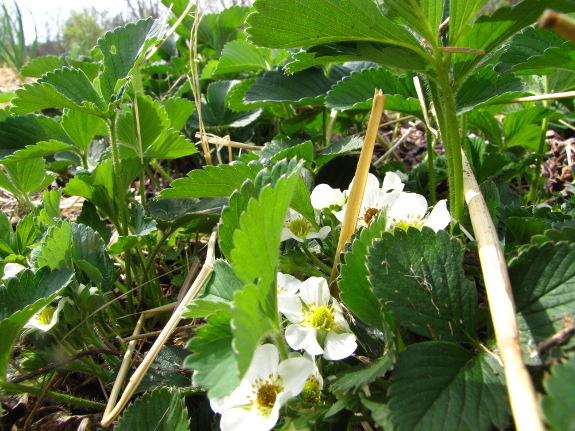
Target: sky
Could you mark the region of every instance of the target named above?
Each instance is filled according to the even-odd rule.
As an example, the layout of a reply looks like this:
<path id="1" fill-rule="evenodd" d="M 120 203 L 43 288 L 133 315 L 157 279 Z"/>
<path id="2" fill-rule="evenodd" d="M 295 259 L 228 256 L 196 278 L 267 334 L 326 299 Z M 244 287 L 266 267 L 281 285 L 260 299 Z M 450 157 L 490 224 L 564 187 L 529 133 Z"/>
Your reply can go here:
<path id="1" fill-rule="evenodd" d="M 27 43 L 33 41 L 34 35 L 34 21 L 36 24 L 36 28 L 39 42 L 43 42 L 49 37 L 53 40 L 56 36 L 58 27 L 63 25 L 72 10 L 80 11 L 85 7 L 96 7 L 100 10 L 108 10 L 111 16 L 115 15 L 126 10 L 125 2 L 122 0 L 16 0 L 23 17 L 25 37 Z M 10 5 L 10 1 L 6 1 L 6 5 Z"/>

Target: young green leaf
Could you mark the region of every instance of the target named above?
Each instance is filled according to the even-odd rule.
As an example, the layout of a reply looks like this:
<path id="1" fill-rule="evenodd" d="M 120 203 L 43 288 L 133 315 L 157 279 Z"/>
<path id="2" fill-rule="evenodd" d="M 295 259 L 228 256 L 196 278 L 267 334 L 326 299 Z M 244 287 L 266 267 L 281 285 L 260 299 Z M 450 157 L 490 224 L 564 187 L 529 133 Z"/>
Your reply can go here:
<path id="1" fill-rule="evenodd" d="M 479 12 L 481 8 L 488 0 L 450 0 L 449 5 L 449 42 L 451 46 L 454 46 L 462 32 L 466 27 L 475 17 Z M 436 0 L 432 3 L 438 3 Z"/>
<path id="2" fill-rule="evenodd" d="M 476 337 L 477 294 L 475 286 L 466 278 L 462 268 L 463 252 L 460 243 L 441 230 L 437 234 L 432 230 L 424 227 L 422 231 L 410 227 L 407 232 L 397 228 L 393 233 L 385 233 L 382 238 L 373 245 L 368 261 L 368 270 L 372 275 L 370 280 L 376 294 L 386 309 L 406 328 L 420 335 L 437 340 L 459 341 L 464 342 Z"/>
<path id="3" fill-rule="evenodd" d="M 187 408 L 185 403 L 177 389 L 160 388 L 146 394 L 137 400 L 128 407 L 114 430 L 121 431 L 139 430 L 144 431 L 185 431 L 189 430 L 189 420 Z"/>
<path id="4" fill-rule="evenodd" d="M 187 357 L 183 366 L 194 370 L 193 380 L 195 384 L 209 388 L 208 394 L 209 398 L 220 398 L 230 394 L 240 383 L 237 361 L 232 348 L 231 315 L 228 311 L 223 310 L 206 317 L 207 324 L 197 329 L 196 336 L 188 341 L 187 348 L 192 350 L 193 354 Z"/>
<path id="5" fill-rule="evenodd" d="M 45 188 L 56 178 L 56 174 L 50 174 L 46 172 L 44 159 L 39 158 L 10 162 L 3 162 L 3 165 L 8 175 L 10 181 L 15 189 L 26 196 L 41 190 Z M 0 187 L 3 187 L 3 183 L 0 183 Z"/>
<path id="6" fill-rule="evenodd" d="M 506 393 L 503 368 L 492 355 L 483 352 L 477 355 L 456 344 L 444 342 L 422 342 L 410 346 L 400 354 L 392 378 L 389 406 L 392 411 L 392 421 L 397 427 L 398 431 L 438 431 L 447 430 L 474 431 L 489 431 L 494 426 L 501 428 L 508 424 L 509 410 L 506 400 Z"/>
<path id="7" fill-rule="evenodd" d="M 26 65 L 24 65 L 20 71 L 21 76 L 28 77 L 32 77 L 39 78 L 46 73 L 66 66 L 65 61 L 60 57 L 52 55 L 43 56 L 31 59 Z"/>
<path id="8" fill-rule="evenodd" d="M 220 75 L 232 73 L 260 71 L 263 70 L 268 70 L 273 66 L 269 62 L 272 54 L 272 50 L 267 48 L 259 48 L 248 42 L 243 40 L 236 40 L 227 44 L 222 51 L 218 64 L 213 71 L 214 75 Z"/>
<path id="9" fill-rule="evenodd" d="M 388 9 L 386 15 L 399 24 L 405 25 L 415 31 L 423 38 L 437 37 L 438 33 L 438 29 L 442 19 L 443 11 L 443 1 L 439 0 L 386 0 L 385 5 Z M 458 3 L 455 0 L 450 3 Z"/>
<path id="10" fill-rule="evenodd" d="M 108 135 L 108 131 L 105 122 L 100 118 L 73 110 L 68 110 L 62 117 L 61 126 L 77 147 L 81 149 L 81 154 L 87 155 L 91 143 L 96 135 Z"/>
<path id="11" fill-rule="evenodd" d="M 170 122 L 171 128 L 178 131 L 184 128 L 187 121 L 192 114 L 195 108 L 194 103 L 188 99 L 175 97 L 170 97 L 160 101 L 161 105 L 165 108 Z"/>

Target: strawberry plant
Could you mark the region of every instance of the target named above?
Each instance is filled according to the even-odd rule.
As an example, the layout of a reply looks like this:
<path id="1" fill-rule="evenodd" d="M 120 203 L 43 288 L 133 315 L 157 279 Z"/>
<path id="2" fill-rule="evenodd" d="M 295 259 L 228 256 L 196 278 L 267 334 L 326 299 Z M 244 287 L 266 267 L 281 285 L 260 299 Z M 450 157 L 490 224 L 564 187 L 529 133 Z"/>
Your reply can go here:
<path id="1" fill-rule="evenodd" d="M 85 59 L 42 57 L 29 62 L 20 73 L 39 79 L 16 91 L 10 106 L 0 112 L 0 188 L 10 199 L 0 215 L 0 304 L 2 423 L 15 427 L 43 426 L 36 408 L 56 400 L 72 421 L 97 422 L 103 429 L 383 429 L 412 430 L 569 429 L 575 419 L 569 407 L 573 362 L 574 205 L 569 138 L 572 133 L 572 101 L 552 93 L 568 94 L 575 86 L 572 42 L 534 24 L 547 7 L 568 14 L 575 6 L 568 0 L 524 0 L 511 6 L 482 1 L 256 0 L 252 8 L 235 6 L 204 17 L 184 0 L 171 5 L 174 16 L 166 21 L 142 20 L 106 33 Z M 37 407 L 16 410 L 14 398 L 30 393 Z M 69 213 L 62 203 L 71 197 L 81 202 L 81 212 Z"/>

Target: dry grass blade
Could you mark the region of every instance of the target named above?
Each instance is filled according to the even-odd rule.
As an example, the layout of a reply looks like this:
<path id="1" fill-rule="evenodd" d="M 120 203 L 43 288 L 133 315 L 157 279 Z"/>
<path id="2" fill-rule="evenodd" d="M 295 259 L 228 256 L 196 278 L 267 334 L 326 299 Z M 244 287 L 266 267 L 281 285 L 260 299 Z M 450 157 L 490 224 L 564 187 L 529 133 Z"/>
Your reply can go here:
<path id="1" fill-rule="evenodd" d="M 571 18 L 564 14 L 557 13 L 553 11 L 548 9 L 542 15 L 539 19 L 538 23 L 541 28 L 550 28 L 559 34 L 568 39 L 575 42 L 575 21 Z"/>
<path id="2" fill-rule="evenodd" d="M 385 97 L 380 89 L 376 89 L 374 96 L 373 104 L 363 146 L 358 163 L 353 183 L 350 192 L 343 221 L 330 279 L 330 292 L 335 298 L 339 298 L 339 290 L 337 286 L 336 280 L 339 274 L 338 266 L 340 259 L 340 254 L 344 249 L 345 244 L 349 241 L 355 230 L 371 162 L 376 138 L 385 102 Z"/>
<path id="3" fill-rule="evenodd" d="M 508 392 L 512 411 L 517 431 L 544 431 L 544 427 L 539 412 L 539 406 L 531 378 L 523 361 L 520 345 L 514 302 L 505 258 L 501 250 L 496 230 L 484 199 L 465 155 L 462 151 L 464 167 L 464 190 L 471 220 L 477 240 L 480 260 L 499 352 L 504 366 Z"/>
<path id="4" fill-rule="evenodd" d="M 178 324 L 185 307 L 195 298 L 200 289 L 210 276 L 213 270 L 213 263 L 215 259 L 215 249 L 217 233 L 214 229 L 208 243 L 208 249 L 206 259 L 203 267 L 193 284 L 183 299 L 176 308 L 169 320 L 141 363 L 132 376 L 121 397 L 117 404 L 112 408 L 106 408 L 106 413 L 101 422 L 102 427 L 108 427 L 113 420 L 117 417 L 127 404 L 160 351 Z M 114 405 L 109 402 L 109 406 Z"/>

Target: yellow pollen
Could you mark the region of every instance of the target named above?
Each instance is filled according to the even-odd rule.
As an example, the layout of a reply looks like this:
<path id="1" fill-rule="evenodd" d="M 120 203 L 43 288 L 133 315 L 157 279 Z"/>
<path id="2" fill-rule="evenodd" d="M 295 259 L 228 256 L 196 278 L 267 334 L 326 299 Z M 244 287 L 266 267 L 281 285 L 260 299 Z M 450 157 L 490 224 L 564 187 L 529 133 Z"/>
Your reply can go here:
<path id="1" fill-rule="evenodd" d="M 35 320 L 41 325 L 46 325 L 50 324 L 53 315 L 55 311 L 55 308 L 51 306 L 46 306 L 35 318 Z"/>
<path id="2" fill-rule="evenodd" d="M 275 402 L 278 392 L 280 392 L 280 386 L 267 382 L 259 388 L 257 392 L 257 396 L 256 400 L 258 407 L 266 409 L 271 409 Z"/>
<path id="3" fill-rule="evenodd" d="M 363 219 L 366 224 L 369 224 L 372 219 L 378 214 L 379 210 L 376 208 L 367 208 L 365 211 Z"/>
<path id="4" fill-rule="evenodd" d="M 305 383 L 304 388 L 301 393 L 300 397 L 301 397 L 303 401 L 309 404 L 316 404 L 320 401 L 321 389 L 319 381 L 315 376 L 311 376 Z"/>
<path id="5" fill-rule="evenodd" d="M 326 305 L 315 308 L 310 307 L 310 311 L 306 314 L 306 320 L 309 326 L 319 329 L 331 330 L 335 325 L 334 319 L 335 317 L 335 312 L 332 306 L 324 306 Z"/>
<path id="6" fill-rule="evenodd" d="M 297 237 L 300 238 L 305 239 L 307 235 L 311 229 L 311 224 L 305 220 L 301 219 L 295 219 L 290 222 L 288 226 L 289 230 Z"/>

